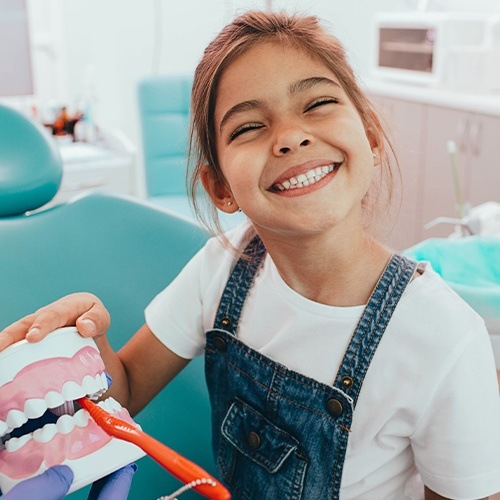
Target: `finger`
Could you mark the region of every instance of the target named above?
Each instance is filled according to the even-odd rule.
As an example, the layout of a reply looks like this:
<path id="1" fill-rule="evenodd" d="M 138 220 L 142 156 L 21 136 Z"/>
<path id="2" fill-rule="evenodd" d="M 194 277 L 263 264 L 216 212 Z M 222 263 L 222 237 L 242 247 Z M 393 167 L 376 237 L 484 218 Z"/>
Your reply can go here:
<path id="1" fill-rule="evenodd" d="M 108 331 L 111 321 L 109 313 L 100 300 L 97 299 L 89 309 L 76 320 L 76 325 L 78 330 L 83 337 L 98 337 L 103 335 Z"/>
<path id="2" fill-rule="evenodd" d="M 20 340 L 24 339 L 31 326 L 36 315 L 32 314 L 10 325 L 0 332 L 0 351 L 1 351 L 10 345 Z"/>
<path id="3" fill-rule="evenodd" d="M 76 293 L 64 297 L 44 307 L 14 323 L 0 333 L 0 351 L 14 343 L 25 338 L 32 343 L 42 340 L 48 333 L 62 327 L 76 325 L 81 335 L 85 337 L 92 337 L 102 335 L 108 330 L 110 322 L 110 315 L 100 300 L 91 293 Z"/>
<path id="4" fill-rule="evenodd" d="M 76 293 L 64 297 L 38 310 L 35 314 L 36 316 L 26 337 L 30 341 L 37 341 L 42 339 L 50 332 L 62 327 L 76 325 L 80 334 L 85 337 L 92 337 L 101 335 L 105 333 L 109 327 L 110 321 L 109 314 L 100 300 L 95 296 L 89 293 Z"/>
<path id="5" fill-rule="evenodd" d="M 9 493 L 4 496 L 5 500 L 23 500 L 29 498 L 36 498 L 40 500 L 60 500 L 65 496 L 73 480 L 74 476 L 72 471 L 68 466 L 62 465 L 53 467 L 44 472 L 43 474 L 17 484 Z"/>

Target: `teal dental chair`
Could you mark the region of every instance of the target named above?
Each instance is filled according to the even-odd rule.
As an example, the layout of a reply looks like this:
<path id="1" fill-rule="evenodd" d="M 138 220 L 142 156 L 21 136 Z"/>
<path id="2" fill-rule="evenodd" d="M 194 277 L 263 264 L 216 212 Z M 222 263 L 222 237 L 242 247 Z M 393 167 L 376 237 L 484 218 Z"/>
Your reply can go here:
<path id="1" fill-rule="evenodd" d="M 185 179 L 186 175 L 189 125 L 189 119 L 192 77 L 188 75 L 156 75 L 143 78 L 138 85 L 139 116 L 142 138 L 142 149 L 145 174 L 147 198 L 154 203 L 194 220 L 195 216 L 188 199 Z M 218 215 L 223 229 L 229 230 L 247 219 L 242 213 L 227 214 L 218 210 Z"/>
<path id="2" fill-rule="evenodd" d="M 100 193 L 85 194 L 66 203 L 43 209 L 56 193 L 62 177 L 62 164 L 56 146 L 43 129 L 16 111 L 0 104 L 0 329 L 21 317 L 66 294 L 78 291 L 90 291 L 101 298 L 111 314 L 110 342 L 117 350 L 144 322 L 143 310 L 151 299 L 169 283 L 207 239 L 207 233 L 191 221 L 155 206 L 126 197 Z M 211 452 L 210 408 L 204 377 L 203 359 L 196 359 L 135 418 L 144 430 L 214 474 L 215 470 Z M 174 491 L 182 485 L 148 456 L 139 460 L 129 499 L 153 500 Z M 87 498 L 87 488 L 69 496 L 75 500 Z M 182 498 L 201 498 L 198 494 L 187 492 Z"/>

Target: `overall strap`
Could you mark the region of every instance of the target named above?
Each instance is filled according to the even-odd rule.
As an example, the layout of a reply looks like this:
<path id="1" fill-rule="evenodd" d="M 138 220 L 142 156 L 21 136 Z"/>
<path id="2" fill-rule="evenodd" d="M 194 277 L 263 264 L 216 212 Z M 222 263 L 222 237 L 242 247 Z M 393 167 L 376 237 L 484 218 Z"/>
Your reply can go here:
<path id="1" fill-rule="evenodd" d="M 243 255 L 236 264 L 228 280 L 220 301 L 214 324 L 214 329 L 222 329 L 236 335 L 237 327 L 245 299 L 253 283 L 255 276 L 263 261 L 266 253 L 266 249 L 259 236 L 255 236 L 250 242 L 245 249 Z"/>
<path id="2" fill-rule="evenodd" d="M 394 310 L 406 287 L 411 280 L 416 267 L 416 263 L 400 255 L 394 254 L 390 260 L 371 295 L 356 328 L 345 354 L 334 385 L 342 390 L 352 398 L 355 407 L 365 375 Z"/>

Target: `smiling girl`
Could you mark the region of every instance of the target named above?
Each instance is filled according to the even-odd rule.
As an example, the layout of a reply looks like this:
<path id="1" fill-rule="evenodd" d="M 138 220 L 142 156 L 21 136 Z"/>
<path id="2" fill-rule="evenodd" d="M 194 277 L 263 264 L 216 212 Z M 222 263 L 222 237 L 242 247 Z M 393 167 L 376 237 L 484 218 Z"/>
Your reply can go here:
<path id="1" fill-rule="evenodd" d="M 367 227 L 373 207 L 368 202 L 377 169 L 390 176 L 384 132 L 376 115 L 356 81 L 339 41 L 324 31 L 315 17 L 250 11 L 229 24 L 207 48 L 195 74 L 192 96 L 192 154 L 194 158 L 192 193 L 201 181 L 215 209 L 231 213 L 242 210 L 250 221 L 226 235 L 213 238 L 146 310 L 146 323 L 117 354 L 112 351 L 105 336 L 110 321 L 98 298 L 85 293 L 68 296 L 5 329 L 0 338 L 0 349 L 23 336 L 34 342 L 62 324 L 76 324 L 82 336 L 95 336 L 107 369 L 113 375 L 113 395 L 134 414 L 147 404 L 193 357 L 204 354 L 213 414 L 213 446 L 220 474 L 236 499 L 328 499 L 481 498 L 500 490 L 500 405 L 492 351 L 483 321 L 425 264 L 417 264 L 389 251 L 372 237 Z"/>

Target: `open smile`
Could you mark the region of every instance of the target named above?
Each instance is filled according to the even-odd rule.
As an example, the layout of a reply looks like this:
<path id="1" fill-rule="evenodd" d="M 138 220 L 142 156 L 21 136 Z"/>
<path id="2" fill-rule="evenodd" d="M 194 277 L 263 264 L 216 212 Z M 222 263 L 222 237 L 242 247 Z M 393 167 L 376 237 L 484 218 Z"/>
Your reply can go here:
<path id="1" fill-rule="evenodd" d="M 75 328 L 65 328 L 52 333 L 37 345 L 22 341 L 1 352 L 0 381 L 0 486 L 4 493 L 20 481 L 41 473 L 51 466 L 63 464 L 71 466 L 75 476 L 71 492 L 144 455 L 142 451 L 133 445 L 112 438 L 99 428 L 87 412 L 73 401 L 86 396 L 97 400 L 108 388 L 103 362 L 93 340 L 80 337 Z M 107 412 L 133 423 L 128 411 L 111 397 L 98 404 Z"/>
<path id="2" fill-rule="evenodd" d="M 307 170 L 302 173 L 281 179 L 274 183 L 269 190 L 270 191 L 275 193 L 289 195 L 287 196 L 304 194 L 322 186 L 327 183 L 333 178 L 332 174 L 336 173 L 343 162 L 334 162 L 328 165 L 316 166 Z M 314 185 L 314 189 L 310 187 Z"/>

